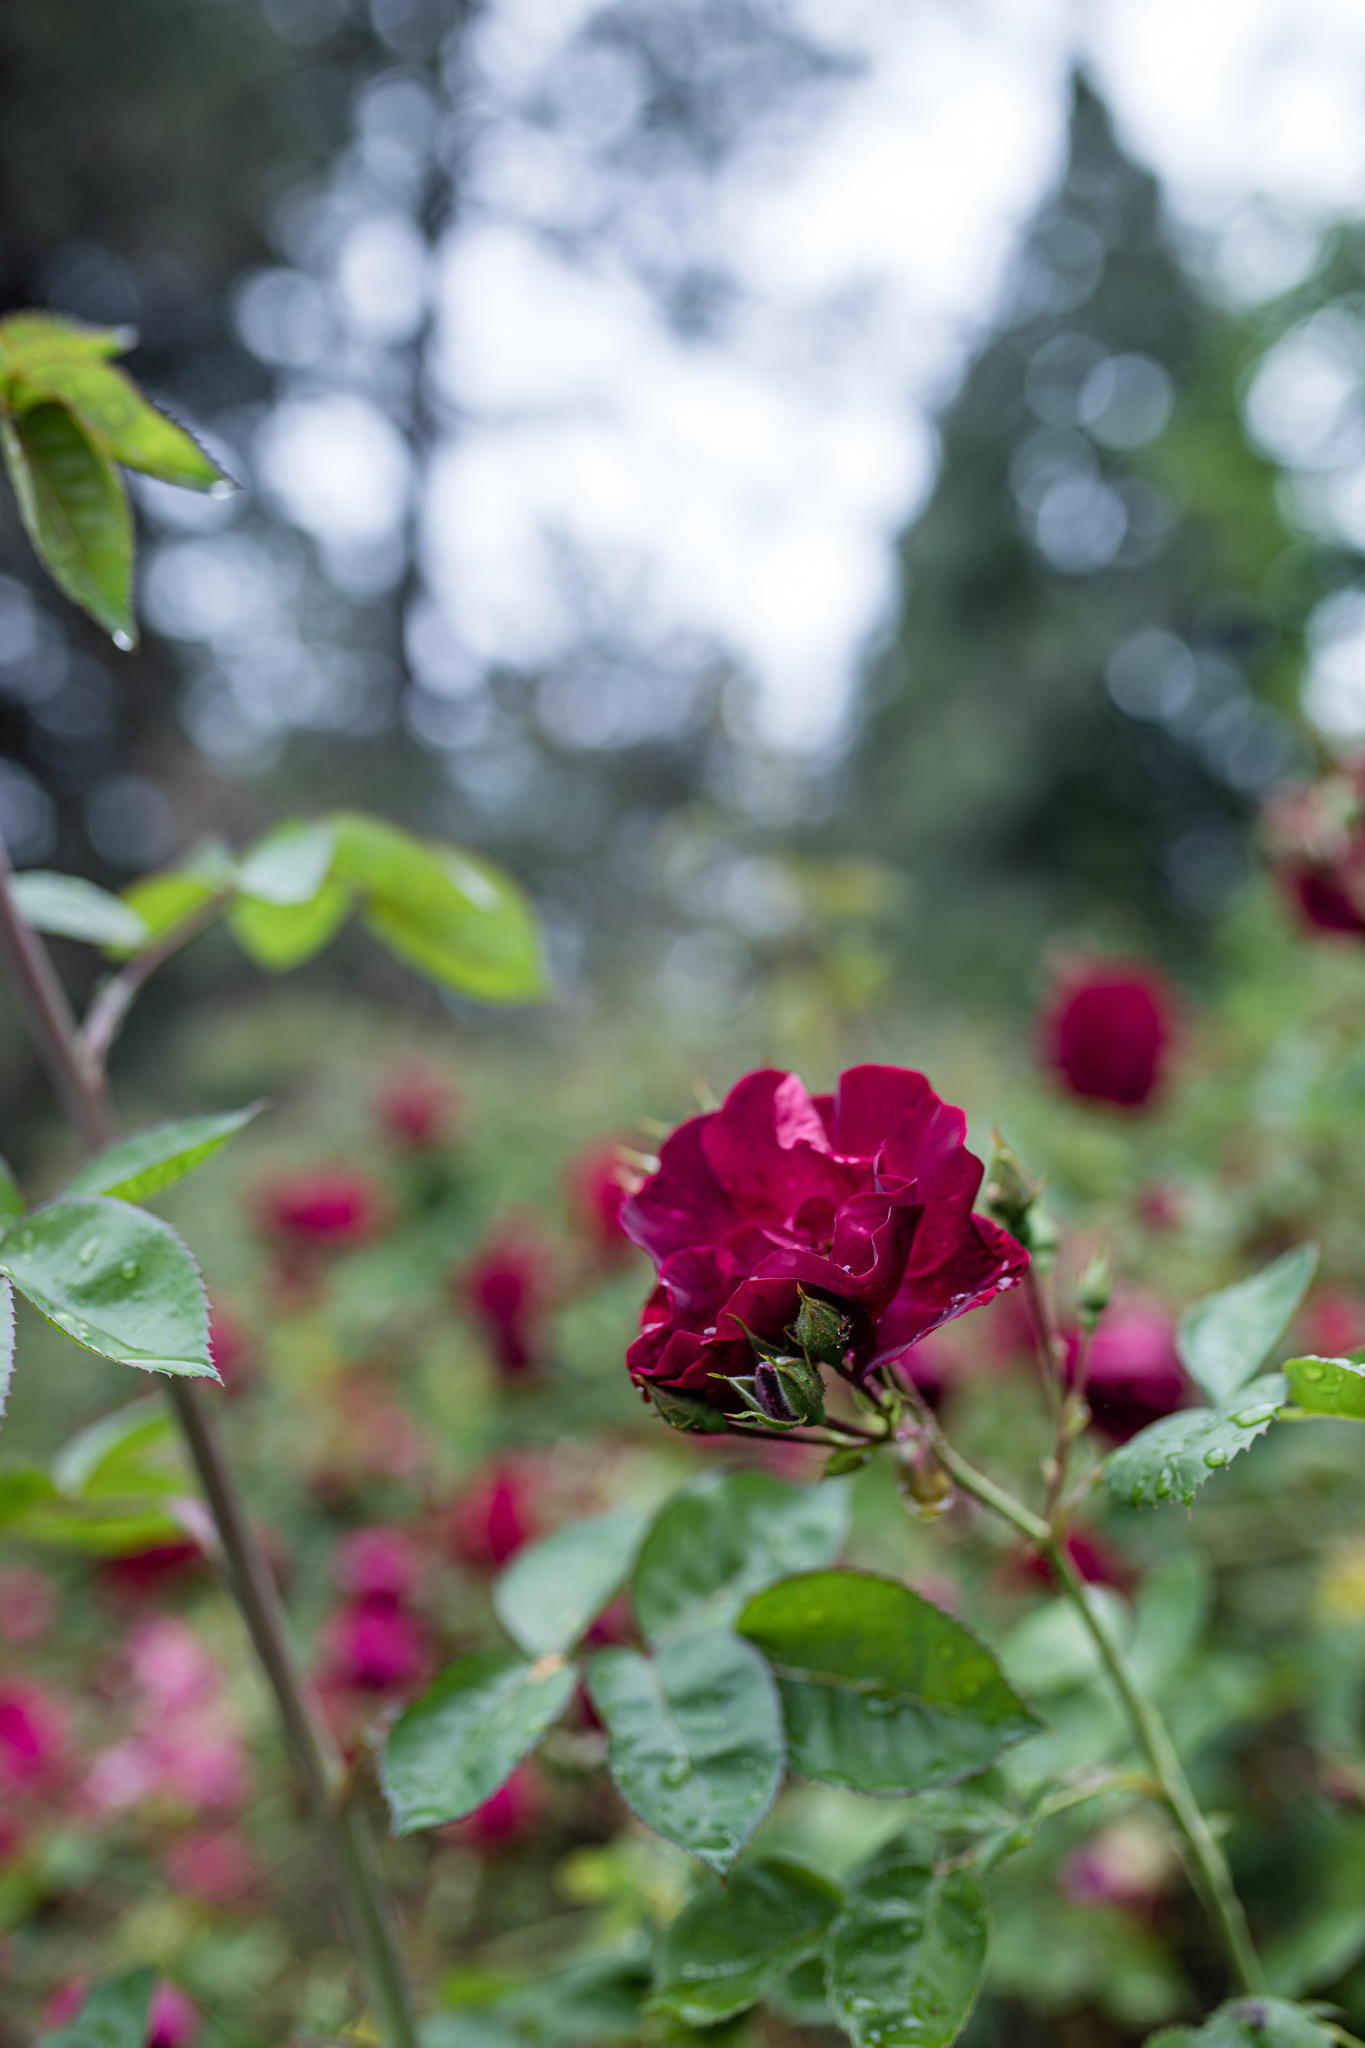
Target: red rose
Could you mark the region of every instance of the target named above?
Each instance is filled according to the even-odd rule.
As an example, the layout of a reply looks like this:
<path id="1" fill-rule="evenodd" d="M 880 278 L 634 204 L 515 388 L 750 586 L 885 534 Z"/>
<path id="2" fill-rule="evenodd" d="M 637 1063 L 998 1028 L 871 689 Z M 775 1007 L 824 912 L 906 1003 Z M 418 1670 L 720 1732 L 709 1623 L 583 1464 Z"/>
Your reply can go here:
<path id="1" fill-rule="evenodd" d="M 1069 1090 L 1079 1096 L 1133 1109 L 1144 1106 L 1157 1088 L 1173 1028 L 1171 1003 L 1165 984 L 1145 967 L 1118 964 L 1086 968 L 1067 977 L 1043 1022 L 1044 1051 L 1049 1062 Z"/>
<path id="2" fill-rule="evenodd" d="M 538 1521 L 531 1503 L 543 1486 L 543 1474 L 528 1463 L 509 1460 L 493 1466 L 475 1478 L 456 1503 L 451 1517 L 450 1536 L 453 1551 L 466 1563 L 479 1567 L 501 1567 L 538 1533 Z"/>
<path id="3" fill-rule="evenodd" d="M 718 1111 L 689 1120 L 663 1144 L 659 1169 L 622 1207 L 626 1233 L 656 1261 L 660 1283 L 643 1310 L 642 1333 L 627 1356 L 636 1383 L 682 1388 L 726 1408 L 725 1379 L 755 1373 L 755 1353 L 746 1332 L 784 1351 L 804 1293 L 830 1303 L 849 1321 L 842 1368 L 861 1380 L 945 1323 L 1015 1283 L 1027 1266 L 1027 1253 L 995 1223 L 971 1213 L 983 1166 L 965 1147 L 965 1116 L 939 1099 L 922 1075 L 894 1067 L 862 1066 L 844 1073 L 835 1096 L 811 1098 L 798 1076 L 764 1069 L 741 1080 Z"/>
<path id="4" fill-rule="evenodd" d="M 365 1691 L 386 1691 L 408 1685 L 422 1672 L 426 1663 L 426 1640 L 419 1622 L 405 1610 L 388 1600 L 358 1600 L 342 1608 L 325 1626 L 323 1638 L 329 1675 L 342 1686 Z"/>
<path id="5" fill-rule="evenodd" d="M 609 1259 L 629 1250 L 630 1240 L 622 1224 L 621 1211 L 627 1197 L 642 1187 L 644 1176 L 618 1143 L 606 1142 L 586 1147 L 570 1163 L 566 1171 L 566 1188 L 575 1220 L 600 1254 Z"/>
<path id="6" fill-rule="evenodd" d="M 458 1106 L 456 1091 L 443 1075 L 427 1065 L 414 1062 L 397 1069 L 382 1085 L 374 1106 L 381 1129 L 393 1143 L 406 1150 L 419 1151 L 433 1149 L 447 1142 L 454 1128 Z"/>
<path id="7" fill-rule="evenodd" d="M 363 1173 L 345 1166 L 305 1172 L 273 1184 L 263 1194 L 259 1205 L 260 1221 L 266 1233 L 308 1249 L 344 1248 L 362 1241 L 373 1233 L 382 1209 L 382 1198 L 376 1185 Z"/>

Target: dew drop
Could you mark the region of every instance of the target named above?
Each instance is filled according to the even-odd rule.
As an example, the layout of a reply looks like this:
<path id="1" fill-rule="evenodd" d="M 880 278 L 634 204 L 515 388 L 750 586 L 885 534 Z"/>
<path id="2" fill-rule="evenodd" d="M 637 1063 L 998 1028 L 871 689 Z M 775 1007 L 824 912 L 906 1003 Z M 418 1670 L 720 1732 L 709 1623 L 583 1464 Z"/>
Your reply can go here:
<path id="1" fill-rule="evenodd" d="M 1212 1448 L 1204 1454 L 1203 1462 L 1210 1468 L 1216 1468 L 1226 1465 L 1229 1461 L 1227 1452 L 1218 1448 Z"/>
<path id="2" fill-rule="evenodd" d="M 100 1247 L 98 1237 L 91 1237 L 79 1249 L 77 1256 L 80 1263 L 84 1266 L 89 1266 L 97 1255 Z"/>
<path id="3" fill-rule="evenodd" d="M 131 651 L 135 644 L 133 636 L 124 630 L 120 629 L 114 632 L 112 636 L 114 645 L 121 651 Z"/>
<path id="4" fill-rule="evenodd" d="M 138 1277 L 139 1269 L 138 1260 L 129 1258 L 123 1262 L 121 1268 L 121 1274 L 124 1279 L 131 1282 Z"/>
<path id="5" fill-rule="evenodd" d="M 1316 1363 L 1307 1363 L 1301 1369 L 1304 1378 L 1312 1382 L 1319 1382 L 1328 1378 L 1326 1367 Z"/>
<path id="6" fill-rule="evenodd" d="M 27 1253 L 32 1251 L 34 1244 L 34 1237 L 32 1231 L 25 1231 L 19 1239 L 19 1246 L 20 1250 Z"/>
<path id="7" fill-rule="evenodd" d="M 235 495 L 238 487 L 230 479 L 221 478 L 209 488 L 208 497 L 219 502 Z"/>
<path id="8" fill-rule="evenodd" d="M 669 1761 L 662 1768 L 660 1773 L 661 1781 L 670 1788 L 678 1787 L 687 1781 L 692 1775 L 692 1767 L 686 1759 L 677 1758 Z"/>
<path id="9" fill-rule="evenodd" d="M 1171 1492 L 1171 1483 L 1169 1475 L 1164 1472 L 1158 1478 L 1154 1488 L 1154 1493 L 1158 1499 L 1165 1499 L 1169 1497 Z"/>
<path id="10" fill-rule="evenodd" d="M 1233 1422 L 1240 1427 L 1251 1427 L 1273 1419 L 1279 1410 L 1277 1404 L 1264 1403 L 1248 1409 L 1237 1411 L 1232 1418 Z"/>

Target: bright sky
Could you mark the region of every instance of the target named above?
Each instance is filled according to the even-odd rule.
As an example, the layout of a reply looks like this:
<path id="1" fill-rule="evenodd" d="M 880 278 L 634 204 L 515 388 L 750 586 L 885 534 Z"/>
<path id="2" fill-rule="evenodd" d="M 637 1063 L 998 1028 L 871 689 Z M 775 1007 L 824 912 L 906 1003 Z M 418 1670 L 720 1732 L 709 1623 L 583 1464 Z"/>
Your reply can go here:
<path id="1" fill-rule="evenodd" d="M 1365 4 L 1360 0 L 791 0 L 795 16 L 861 67 L 790 129 L 763 126 L 717 178 L 628 183 L 602 177 L 599 149 L 630 121 L 640 84 L 622 59 L 565 59 L 591 0 L 495 0 L 475 24 L 476 95 L 490 116 L 468 171 L 461 224 L 440 256 L 434 384 L 457 426 L 435 461 L 424 509 L 425 568 L 434 597 L 411 649 L 428 691 L 463 699 L 494 660 L 553 665 L 594 634 L 676 661 L 709 644 L 728 648 L 757 680 L 763 738 L 807 750 L 837 734 L 858 663 L 893 600 L 893 538 L 933 482 L 932 416 L 999 298 L 1016 233 L 1061 168 L 1069 64 L 1078 48 L 1091 64 L 1129 147 L 1163 174 L 1181 217 L 1207 234 L 1227 290 L 1250 300 L 1293 283 L 1309 261 L 1319 221 L 1365 208 Z M 352 577 L 383 574 L 383 545 L 408 491 L 403 444 L 364 393 L 328 391 L 323 344 L 277 340 L 323 318 L 299 270 L 268 273 L 241 317 L 275 323 L 274 360 L 310 364 L 263 442 L 263 471 L 288 511 Z M 322 284 L 362 339 L 397 338 L 415 318 L 420 258 L 399 205 L 349 233 Z M 725 273 L 737 286 L 718 321 L 683 339 L 665 323 L 622 247 L 660 274 Z M 548 128 L 528 111 L 549 93 L 560 117 Z"/>

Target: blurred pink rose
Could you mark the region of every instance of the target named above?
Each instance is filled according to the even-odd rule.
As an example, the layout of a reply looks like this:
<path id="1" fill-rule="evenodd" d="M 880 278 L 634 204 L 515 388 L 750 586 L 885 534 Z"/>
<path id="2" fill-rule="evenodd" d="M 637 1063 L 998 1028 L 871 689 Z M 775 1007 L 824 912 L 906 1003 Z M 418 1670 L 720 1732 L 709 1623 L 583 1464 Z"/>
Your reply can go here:
<path id="1" fill-rule="evenodd" d="M 268 1183 L 257 1196 L 256 1209 L 259 1226 L 265 1233 L 310 1250 L 343 1249 L 363 1241 L 375 1232 L 384 1203 L 376 1182 L 359 1170 L 344 1165 L 307 1171 Z"/>
<path id="2" fill-rule="evenodd" d="M 164 1858 L 166 1880 L 173 1890 L 184 1895 L 219 1903 L 238 1897 L 255 1883 L 261 1874 L 255 1856 L 245 1839 L 234 1828 L 225 1828 L 212 1833 L 197 1833 L 185 1836 L 173 1844 Z"/>
<path id="3" fill-rule="evenodd" d="M 42 2011 L 40 2025 L 46 2030 L 64 2025 L 77 2016 L 85 2002 L 90 1986 L 89 1974 L 82 1973 L 59 1987 L 49 1998 Z"/>
<path id="4" fill-rule="evenodd" d="M 15 1792 L 32 1790 L 48 1781 L 65 1762 L 68 1746 L 68 1721 L 65 1709 L 56 1699 L 35 1684 L 8 1680 L 0 1682 L 0 1786 Z"/>
<path id="5" fill-rule="evenodd" d="M 402 1065 L 386 1078 L 375 1100 L 376 1115 L 383 1133 L 393 1142 L 406 1150 L 427 1150 L 448 1142 L 453 1132 L 458 1109 L 458 1094 L 452 1084 L 432 1066 L 414 1061 Z"/>
<path id="6" fill-rule="evenodd" d="M 50 1631 L 56 1616 L 57 1592 L 51 1579 L 40 1569 L 25 1564 L 0 1568 L 0 1636 L 13 1643 L 27 1643 L 42 1640 Z"/>
<path id="7" fill-rule="evenodd" d="M 452 1549 L 464 1562 L 481 1567 L 501 1567 L 528 1541 L 538 1533 L 538 1520 L 532 1507 L 533 1473 L 525 1464 L 508 1460 L 489 1468 L 472 1480 L 455 1504 L 450 1525 Z"/>
<path id="8" fill-rule="evenodd" d="M 389 1691 L 409 1685 L 423 1672 L 427 1659 L 425 1634 L 419 1622 L 403 1609 L 386 1600 L 381 1602 L 360 1601 L 347 1605 L 327 1622 L 321 1634 L 328 1673 L 333 1682 L 358 1691 Z"/>
<path id="9" fill-rule="evenodd" d="M 544 1806 L 543 1790 L 532 1766 L 524 1764 L 517 1768 L 499 1790 L 458 1824 L 454 1833 L 483 1847 L 507 1846 L 524 1836 L 537 1823 Z"/>
<path id="10" fill-rule="evenodd" d="M 579 1151 L 566 1168 L 565 1183 L 571 1212 L 580 1231 L 590 1240 L 598 1254 L 611 1260 L 628 1256 L 632 1247 L 619 1219 L 623 1202 L 643 1186 L 646 1176 L 624 1151 L 620 1142 L 599 1141 Z"/>
<path id="11" fill-rule="evenodd" d="M 1064 1861 L 1058 1874 L 1059 1888 L 1072 1903 L 1082 1906 L 1106 1905 L 1139 1912 L 1152 1909 L 1179 1870 L 1179 1861 L 1169 1831 L 1153 1817 L 1138 1812 L 1118 1820 L 1085 1841 Z"/>
<path id="12" fill-rule="evenodd" d="M 180 1988 L 161 1980 L 153 1994 L 149 2014 L 146 2048 L 190 2048 L 202 2030 L 202 2018 L 197 2008 Z"/>
<path id="13" fill-rule="evenodd" d="M 370 1600 L 386 1599 L 397 1603 L 409 1599 L 416 1588 L 421 1570 L 421 1557 L 410 1539 L 399 1529 L 378 1526 L 354 1530 L 340 1542 L 333 1563 L 333 1577 L 340 1588 L 350 1594 Z"/>
<path id="14" fill-rule="evenodd" d="M 505 1229 L 490 1236 L 459 1278 L 458 1292 L 468 1313 L 480 1327 L 499 1373 L 506 1378 L 519 1378 L 535 1369 L 541 1349 L 540 1317 L 550 1285 L 548 1252 L 528 1234 Z"/>
<path id="15" fill-rule="evenodd" d="M 169 1797 L 193 1811 L 230 1808 L 242 1803 L 248 1790 L 247 1760 L 239 1720 L 222 1695 L 222 1676 L 207 1649 L 188 1626 L 174 1617 L 160 1617 L 133 1630 L 127 1651 L 133 1698 L 130 1733 L 96 1755 L 86 1778 L 85 1795 L 96 1811 L 122 1811 L 152 1796 Z"/>

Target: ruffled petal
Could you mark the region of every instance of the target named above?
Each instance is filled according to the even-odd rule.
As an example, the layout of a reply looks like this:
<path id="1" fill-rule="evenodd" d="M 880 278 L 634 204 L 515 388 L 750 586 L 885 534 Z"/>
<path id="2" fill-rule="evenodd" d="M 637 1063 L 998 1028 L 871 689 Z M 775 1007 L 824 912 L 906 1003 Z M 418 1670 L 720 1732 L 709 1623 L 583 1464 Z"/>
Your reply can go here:
<path id="1" fill-rule="evenodd" d="M 1029 1253 L 992 1220 L 971 1214 L 955 1241 L 936 1268 L 920 1270 L 913 1256 L 900 1290 L 878 1320 L 875 1352 L 868 1367 L 892 1359 L 930 1332 L 992 1299 L 996 1294 L 1016 1284 L 1028 1267 Z"/>
<path id="2" fill-rule="evenodd" d="M 741 1220 L 716 1177 L 703 1148 L 703 1132 L 713 1117 L 700 1115 L 679 1126 L 661 1146 L 659 1170 L 622 1204 L 619 1220 L 628 1237 L 660 1265 L 670 1256 L 687 1246 L 722 1242 Z"/>
<path id="3" fill-rule="evenodd" d="M 829 1138 L 818 1110 L 798 1076 L 769 1069 L 752 1073 L 735 1086 L 718 1112 L 708 1120 L 701 1140 L 707 1159 L 734 1207 L 747 1218 L 783 1224 L 813 1197 L 825 1197 L 836 1206 L 871 1180 L 832 1158 Z"/>

